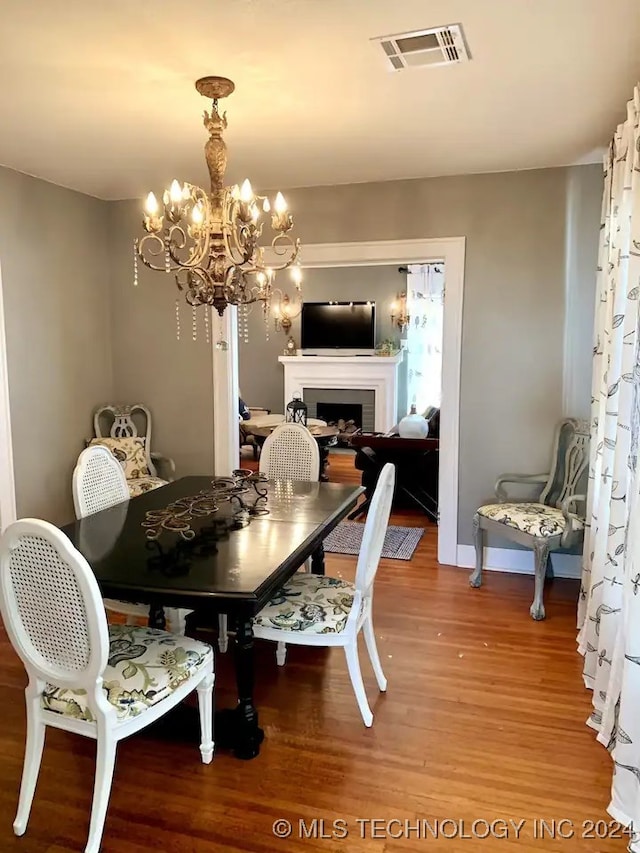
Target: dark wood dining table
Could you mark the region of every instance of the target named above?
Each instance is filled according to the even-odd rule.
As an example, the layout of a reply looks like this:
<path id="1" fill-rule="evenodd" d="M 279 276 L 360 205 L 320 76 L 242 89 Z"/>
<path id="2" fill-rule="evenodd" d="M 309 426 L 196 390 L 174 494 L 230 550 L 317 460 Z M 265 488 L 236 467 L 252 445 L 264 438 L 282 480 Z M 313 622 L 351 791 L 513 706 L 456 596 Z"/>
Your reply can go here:
<path id="1" fill-rule="evenodd" d="M 150 604 L 149 626 L 165 628 L 164 607 L 177 607 L 194 611 L 189 623 L 203 628 L 217 625 L 217 614 L 227 613 L 234 636 L 234 651 L 238 701 L 237 707 L 216 713 L 216 745 L 231 747 L 238 758 L 252 758 L 258 755 L 263 738 L 253 697 L 254 675 L 252 618 L 310 556 L 314 573 L 324 573 L 323 539 L 354 507 L 363 488 L 333 483 L 247 480 L 236 496 L 221 497 L 212 486 L 212 478 L 192 476 L 181 479 L 61 528 L 88 561 L 105 597 Z"/>

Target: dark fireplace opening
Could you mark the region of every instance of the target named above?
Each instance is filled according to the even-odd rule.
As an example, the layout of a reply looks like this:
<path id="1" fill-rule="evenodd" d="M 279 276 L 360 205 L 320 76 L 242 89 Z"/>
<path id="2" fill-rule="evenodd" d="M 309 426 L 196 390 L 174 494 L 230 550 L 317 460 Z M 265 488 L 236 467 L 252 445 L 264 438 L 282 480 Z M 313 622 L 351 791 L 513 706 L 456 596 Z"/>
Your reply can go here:
<path id="1" fill-rule="evenodd" d="M 362 430 L 362 420 L 363 408 L 361 404 L 351 403 L 330 403 L 318 402 L 316 408 L 316 414 L 317 418 L 326 421 L 329 426 L 335 426 L 339 429 L 338 444 L 348 445 L 350 436 Z"/>

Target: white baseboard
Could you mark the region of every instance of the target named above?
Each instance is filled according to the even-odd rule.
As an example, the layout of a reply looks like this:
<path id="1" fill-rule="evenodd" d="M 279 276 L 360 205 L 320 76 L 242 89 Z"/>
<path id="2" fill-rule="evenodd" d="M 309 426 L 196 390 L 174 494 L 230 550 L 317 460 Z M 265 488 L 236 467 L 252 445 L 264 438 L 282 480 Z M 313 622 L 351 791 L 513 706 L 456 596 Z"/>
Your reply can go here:
<path id="1" fill-rule="evenodd" d="M 490 571 L 520 573 L 533 575 L 534 569 L 534 556 L 532 551 L 508 548 L 484 547 L 484 569 Z M 581 575 L 581 556 L 576 554 L 552 553 L 552 563 L 555 577 L 580 579 Z M 457 567 L 475 568 L 475 547 L 468 545 L 457 544 Z"/>

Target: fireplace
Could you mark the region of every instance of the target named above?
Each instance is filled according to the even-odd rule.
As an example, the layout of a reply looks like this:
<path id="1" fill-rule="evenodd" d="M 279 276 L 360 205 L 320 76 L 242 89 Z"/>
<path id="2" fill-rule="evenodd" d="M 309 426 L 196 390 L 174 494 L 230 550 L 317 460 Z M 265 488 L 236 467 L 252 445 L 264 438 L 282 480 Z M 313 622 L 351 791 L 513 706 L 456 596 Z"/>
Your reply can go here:
<path id="1" fill-rule="evenodd" d="M 374 391 L 361 389 L 355 390 L 332 388 L 305 388 L 303 390 L 303 398 L 308 407 L 308 416 L 339 424 L 338 421 L 348 421 L 353 420 L 356 428 L 366 432 L 372 432 L 374 428 L 375 396 Z"/>
<path id="2" fill-rule="evenodd" d="M 404 350 L 392 356 L 280 356 L 278 360 L 284 366 L 284 406 L 297 394 L 301 396 L 308 407 L 308 415 L 315 418 L 315 407 L 318 402 L 362 403 L 362 427 L 364 432 L 388 431 L 398 421 L 398 402 L 399 366 L 403 359 Z"/>
<path id="3" fill-rule="evenodd" d="M 362 405 L 349 403 L 338 403 L 318 402 L 316 407 L 317 417 L 331 425 L 337 424 L 342 419 L 344 422 L 353 421 L 356 428 L 362 428 Z"/>
<path id="4" fill-rule="evenodd" d="M 362 431 L 362 422 L 363 408 L 361 404 L 354 403 L 328 402 L 317 402 L 316 407 L 317 417 L 327 422 L 328 426 L 335 426 L 339 429 L 338 444 L 345 446 L 349 446 L 349 440 L 351 436 Z"/>

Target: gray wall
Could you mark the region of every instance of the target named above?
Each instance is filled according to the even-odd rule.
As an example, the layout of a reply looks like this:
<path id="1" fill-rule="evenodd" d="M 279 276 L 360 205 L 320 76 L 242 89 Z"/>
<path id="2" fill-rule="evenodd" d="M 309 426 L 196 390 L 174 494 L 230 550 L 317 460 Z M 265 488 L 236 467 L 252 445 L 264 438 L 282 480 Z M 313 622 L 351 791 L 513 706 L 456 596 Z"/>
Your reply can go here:
<path id="1" fill-rule="evenodd" d="M 6 328 L 8 368 L 18 516 L 39 516 L 58 524 L 72 519 L 71 474 L 84 439 L 91 436 L 91 415 L 95 406 L 113 397 L 107 240 L 107 205 L 101 201 L 0 167 L 0 253 Z"/>
<path id="2" fill-rule="evenodd" d="M 400 330 L 391 321 L 390 306 L 396 294 L 406 288 L 406 275 L 398 274 L 398 264 L 387 266 L 370 266 L 316 269 L 304 270 L 303 299 L 309 302 L 360 300 L 370 300 L 376 302 L 376 344 L 388 339 L 400 342 Z M 269 340 L 265 336 L 265 326 L 261 306 L 253 305 L 248 318 L 249 344 L 241 342 L 239 346 L 239 382 L 244 400 L 251 406 L 268 408 L 275 412 L 283 411 L 283 368 L 277 361 L 278 356 L 283 354 L 289 336 L 282 331 L 276 331 L 274 323 L 269 325 Z M 286 272 L 280 274 L 275 285 L 292 294 L 293 288 Z M 290 333 L 299 348 L 301 339 L 300 317 L 294 319 Z"/>
<path id="3" fill-rule="evenodd" d="M 296 219 L 296 231 L 306 243 L 360 241 L 461 236 L 467 237 L 463 325 L 460 426 L 459 542 L 471 545 L 471 518 L 476 507 L 492 495 L 493 482 L 500 471 L 546 471 L 553 429 L 563 410 L 563 372 L 566 289 L 581 289 L 583 309 L 592 300 L 595 287 L 594 248 L 597 244 L 602 171 L 599 166 L 578 167 L 288 190 L 285 194 Z M 251 371 L 251 389 L 269 388 L 269 397 L 255 401 L 243 390 L 252 404 L 282 404 L 282 391 L 277 395 L 275 382 L 281 383 L 281 369 L 272 358 L 261 357 L 263 342 L 256 332 L 248 345 L 242 345 L 243 385 Z M 567 325 L 585 344 L 574 358 L 577 404 L 588 405 L 591 322 L 586 309 L 567 316 Z M 569 236 L 566 224 L 570 196 L 582 199 Z M 567 263 L 568 240 L 578 246 L 571 264 Z"/>
<path id="4" fill-rule="evenodd" d="M 471 517 L 477 505 L 491 495 L 493 480 L 503 470 L 546 470 L 553 426 L 562 413 L 563 358 L 570 363 L 574 389 L 572 405 L 588 408 L 594 268 L 602 177 L 599 165 L 520 172 L 290 190 L 285 194 L 296 217 L 297 233 L 308 243 L 467 236 L 461 389 L 459 542 L 471 544 Z M 146 401 L 156 417 L 155 449 L 175 457 L 179 475 L 212 470 L 213 443 L 211 350 L 201 329 L 198 341 L 190 340 L 190 313 L 182 307 L 183 340 L 175 339 L 175 288 L 170 278 L 141 269 L 139 288 L 132 287 L 132 237 L 141 232 L 139 201 L 104 203 L 1 169 L 0 256 L 3 272 L 19 512 L 61 521 L 70 517 L 69 477 L 83 437 L 90 435 L 92 407 L 108 399 Z M 248 403 L 280 409 L 282 402 L 282 372 L 275 358 L 287 339 L 271 329 L 269 346 L 254 310 L 249 345 L 241 345 L 241 386 Z M 311 298 L 314 274 L 308 270 L 304 296 Z M 329 298 L 329 285 L 319 285 L 322 298 Z M 565 353 L 567 335 L 575 344 Z M 368 297 L 353 290 L 353 298 Z"/>
<path id="5" fill-rule="evenodd" d="M 138 287 L 133 287 L 133 238 L 143 235 L 141 205 L 138 200 L 109 203 L 110 233 L 113 362 L 114 380 L 118 401 L 143 402 L 152 410 L 154 421 L 153 449 L 175 459 L 178 476 L 213 473 L 212 347 L 206 341 L 203 325 L 199 327 L 197 341 L 192 340 L 192 312 L 180 295 L 181 339 L 176 339 L 175 299 L 178 294 L 173 276 L 151 271 L 140 265 Z"/>
<path id="6" fill-rule="evenodd" d="M 592 372 L 592 348 L 595 301 L 595 274 L 598 258 L 599 240 L 593 238 L 599 233 L 603 190 L 602 170 L 600 166 L 572 167 L 567 170 L 565 314 L 564 345 L 565 363 L 567 367 L 567 380 L 564 398 L 564 414 L 587 418 L 590 414 L 590 407 Z"/>

